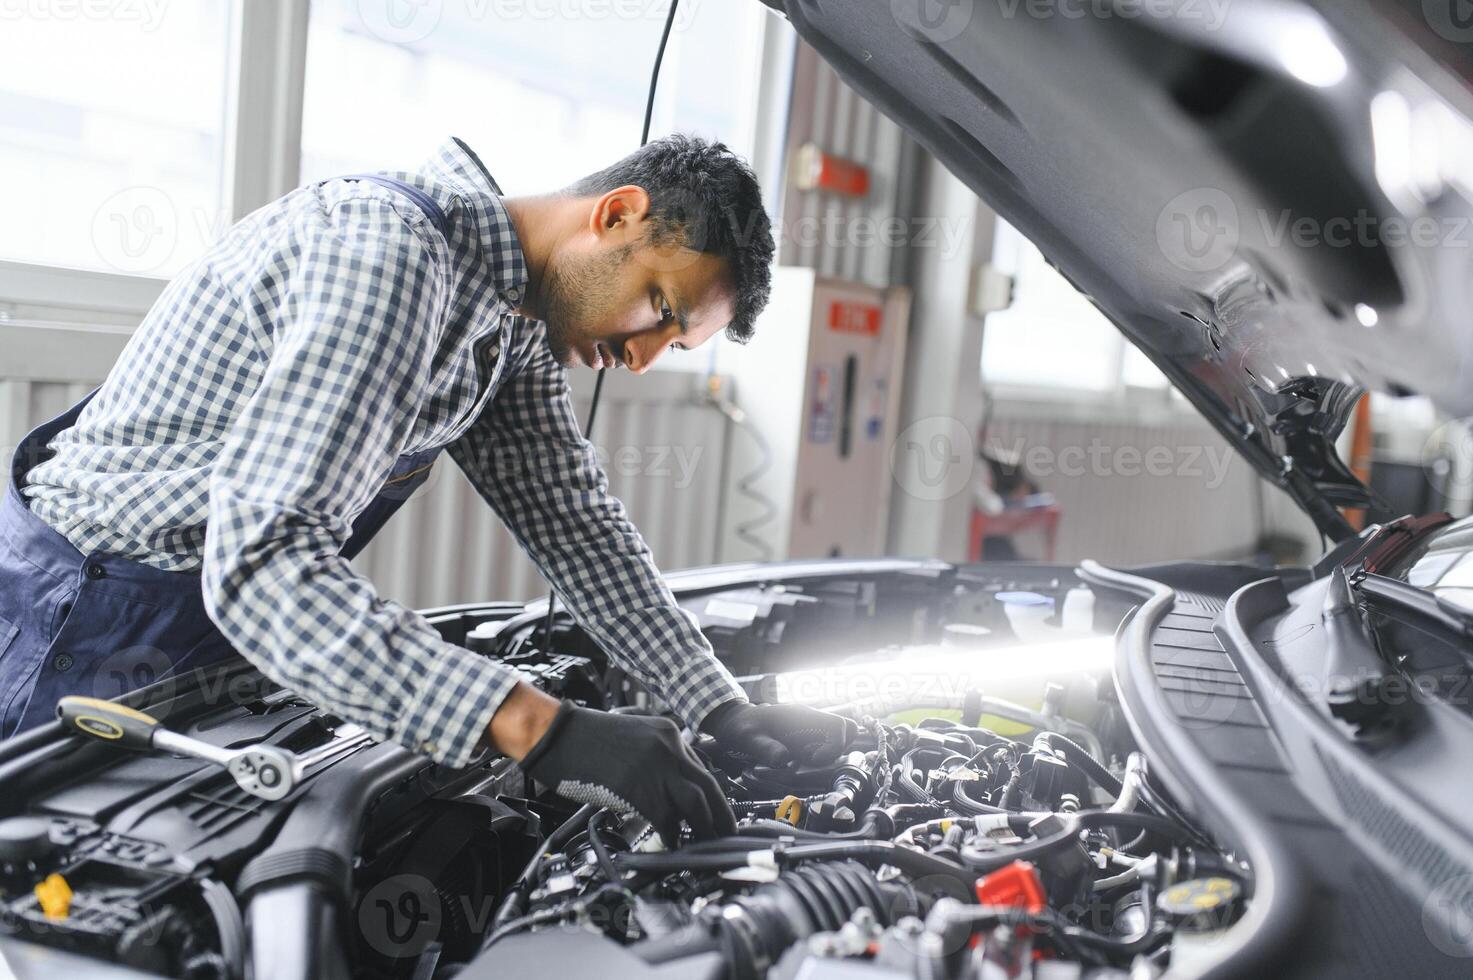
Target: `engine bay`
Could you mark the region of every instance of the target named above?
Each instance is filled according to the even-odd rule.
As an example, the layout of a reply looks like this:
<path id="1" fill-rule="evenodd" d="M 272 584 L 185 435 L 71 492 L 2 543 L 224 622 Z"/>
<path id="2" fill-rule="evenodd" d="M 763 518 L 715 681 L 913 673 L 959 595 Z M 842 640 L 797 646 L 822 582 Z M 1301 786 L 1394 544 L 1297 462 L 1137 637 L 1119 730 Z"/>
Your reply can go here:
<path id="1" fill-rule="evenodd" d="M 0 821 L 0 924 L 11 963 L 72 953 L 86 969 L 111 963 L 121 976 L 489 978 L 552 970 L 634 977 L 1149 977 L 1207 956 L 1253 901 L 1254 868 L 1197 824 L 1161 785 L 1133 737 L 1111 681 L 1115 629 L 1133 610 L 1130 600 L 1089 586 L 1064 567 L 829 562 L 676 576 L 673 588 L 754 700 L 801 700 L 853 717 L 861 734 L 841 757 L 823 766 L 768 768 L 724 757 L 707 737 L 687 735 L 726 793 L 738 819 L 737 836 L 666 847 L 643 821 L 562 800 L 493 753 L 463 770 L 447 770 L 360 731 L 239 665 L 158 682 L 135 697 L 171 729 L 220 746 L 275 745 L 303 760 L 302 777 L 279 801 L 243 792 L 218 768 L 172 754 L 127 752 L 44 728 L 8 746 L 0 761 L 8 815 Z M 498 603 L 430 612 L 445 638 L 517 666 L 547 692 L 607 711 L 657 713 L 663 709 L 566 618 L 546 624 L 545 606 Z"/>

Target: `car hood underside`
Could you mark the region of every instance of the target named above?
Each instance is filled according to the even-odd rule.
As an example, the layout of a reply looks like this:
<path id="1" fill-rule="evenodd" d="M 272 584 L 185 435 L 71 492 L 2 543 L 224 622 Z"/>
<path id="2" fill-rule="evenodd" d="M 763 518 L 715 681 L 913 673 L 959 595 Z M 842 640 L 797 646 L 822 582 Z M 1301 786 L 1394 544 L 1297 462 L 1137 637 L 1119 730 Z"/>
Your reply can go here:
<path id="1" fill-rule="evenodd" d="M 1224 0 L 998 0 L 947 4 L 918 0 L 871 4 L 786 0 L 781 6 L 797 30 L 850 84 L 878 105 L 1025 235 L 1142 350 L 1264 477 L 1283 488 L 1336 540 L 1350 533 L 1337 508 L 1372 503 L 1372 495 L 1339 459 L 1333 444 L 1365 391 L 1426 395 L 1450 415 L 1473 411 L 1473 332 L 1465 328 L 1473 297 L 1473 127 L 1468 86 L 1470 48 L 1419 4 Z"/>

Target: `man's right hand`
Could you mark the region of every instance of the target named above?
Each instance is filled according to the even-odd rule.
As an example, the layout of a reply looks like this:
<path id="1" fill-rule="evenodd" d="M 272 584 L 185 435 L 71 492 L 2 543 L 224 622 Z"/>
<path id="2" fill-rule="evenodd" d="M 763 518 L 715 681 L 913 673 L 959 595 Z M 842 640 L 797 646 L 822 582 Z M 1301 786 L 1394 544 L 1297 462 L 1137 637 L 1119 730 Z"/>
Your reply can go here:
<path id="1" fill-rule="evenodd" d="M 678 727 L 668 719 L 602 712 L 563 702 L 539 741 L 519 760 L 524 772 L 569 800 L 599 805 L 623 813 L 637 815 L 651 824 L 669 847 L 677 844 L 681 819 L 689 824 L 697 840 L 735 834 L 735 818 L 717 783 L 681 739 Z"/>

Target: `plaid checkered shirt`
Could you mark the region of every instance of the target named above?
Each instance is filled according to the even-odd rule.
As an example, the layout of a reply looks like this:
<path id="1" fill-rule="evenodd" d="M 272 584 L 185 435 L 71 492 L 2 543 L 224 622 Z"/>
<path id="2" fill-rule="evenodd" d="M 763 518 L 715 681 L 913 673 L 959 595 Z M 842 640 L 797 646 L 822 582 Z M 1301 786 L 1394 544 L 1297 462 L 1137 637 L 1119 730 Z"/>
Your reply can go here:
<path id="1" fill-rule="evenodd" d="M 402 192 L 365 181 L 332 180 L 303 187 L 246 217 L 166 287 L 76 425 L 53 439 L 54 456 L 29 471 L 24 492 L 33 511 L 85 553 L 112 553 L 167 570 L 200 570 L 209 615 L 239 652 L 274 680 L 369 730 L 454 767 L 467 764 L 519 673 L 443 640 L 423 618 L 378 593 L 337 553 L 399 456 L 444 446 L 602 649 L 692 724 L 741 692 L 688 613 L 679 608 L 579 430 L 563 369 L 552 357 L 543 323 L 514 314 L 528 276 L 518 237 L 494 182 L 469 147 L 452 139 L 417 173 L 392 173 L 426 192 L 449 218 L 446 236 Z"/>

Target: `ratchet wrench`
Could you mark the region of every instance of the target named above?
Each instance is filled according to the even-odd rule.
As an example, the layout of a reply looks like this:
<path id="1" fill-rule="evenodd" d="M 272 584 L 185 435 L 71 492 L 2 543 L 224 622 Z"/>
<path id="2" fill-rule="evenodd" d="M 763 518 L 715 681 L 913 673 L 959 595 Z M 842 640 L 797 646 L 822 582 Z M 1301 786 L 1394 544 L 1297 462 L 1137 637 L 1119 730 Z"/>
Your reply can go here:
<path id="1" fill-rule="evenodd" d="M 226 749 L 167 729 L 157 720 L 145 713 L 110 701 L 82 696 L 65 696 L 58 701 L 57 714 L 63 725 L 78 733 L 125 747 L 141 749 L 155 749 L 202 760 L 223 767 L 244 791 L 264 800 L 276 802 L 290 793 L 302 776 L 306 764 L 303 758 L 285 749 L 269 746 Z"/>

